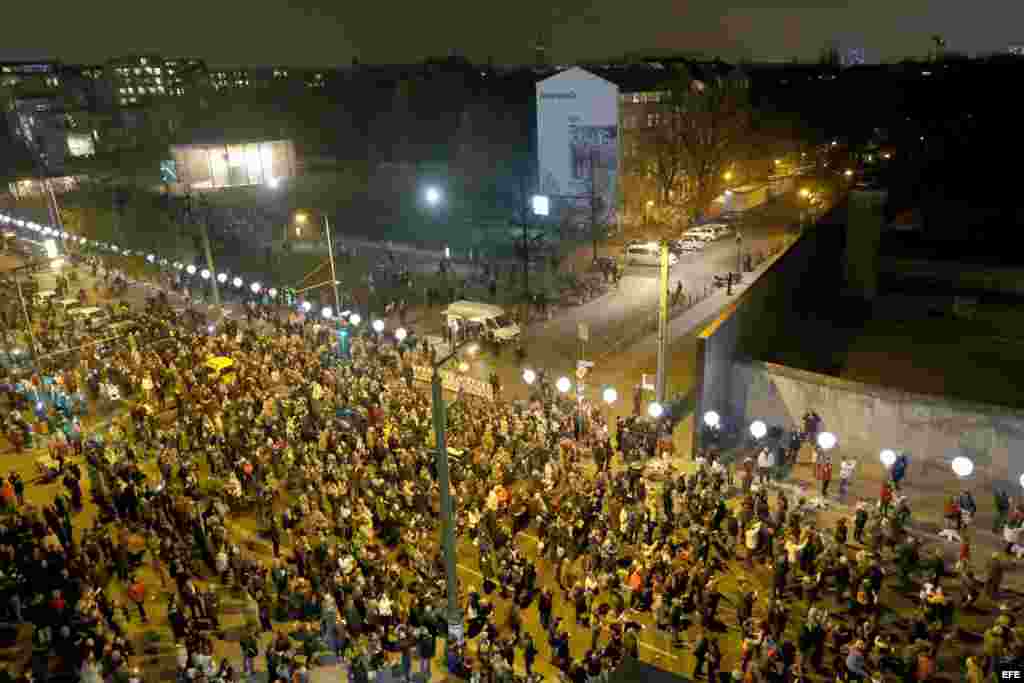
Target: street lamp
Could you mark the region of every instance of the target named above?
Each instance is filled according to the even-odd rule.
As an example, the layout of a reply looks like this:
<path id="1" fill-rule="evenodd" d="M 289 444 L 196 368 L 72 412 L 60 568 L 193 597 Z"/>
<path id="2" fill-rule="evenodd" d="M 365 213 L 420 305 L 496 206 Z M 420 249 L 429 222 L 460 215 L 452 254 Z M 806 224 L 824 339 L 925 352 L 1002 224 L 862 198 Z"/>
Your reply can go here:
<path id="1" fill-rule="evenodd" d="M 525 369 L 522 375 L 523 381 L 528 385 L 532 385 L 537 378 L 535 371 L 531 369 Z"/>
<path id="2" fill-rule="evenodd" d="M 618 397 L 617 390 L 612 387 L 608 387 L 604 389 L 602 396 L 606 403 L 610 405 L 614 404 Z"/>
<path id="3" fill-rule="evenodd" d="M 155 262 L 155 255 L 151 253 L 152 254 L 147 255 L 147 260 L 150 264 Z"/>
<path id="4" fill-rule="evenodd" d="M 195 275 L 197 269 L 196 266 L 190 264 L 186 267 L 186 271 L 188 275 L 192 276 Z"/>
<path id="5" fill-rule="evenodd" d="M 720 417 L 718 413 L 714 411 L 707 411 L 703 417 L 704 424 L 708 427 L 713 429 L 717 428 L 720 424 Z"/>
<path id="6" fill-rule="evenodd" d="M 236 288 L 241 288 L 243 284 L 243 280 L 239 277 L 235 277 L 232 283 Z"/>
<path id="7" fill-rule="evenodd" d="M 1024 486 L 1024 474 L 1022 474 L 1019 480 L 1020 483 L 1023 488 Z"/>
<path id="8" fill-rule="evenodd" d="M 251 290 L 253 294 L 259 294 L 261 290 L 261 284 L 258 282 L 253 282 L 250 287 Z"/>
<path id="9" fill-rule="evenodd" d="M 272 288 L 268 290 L 268 294 L 272 299 L 276 298 L 278 294 L 278 290 L 276 288 Z"/>
<path id="10" fill-rule="evenodd" d="M 307 300 L 302 302 L 301 306 L 304 312 L 308 313 L 311 309 L 312 308 L 312 304 L 311 302 Z"/>
<path id="11" fill-rule="evenodd" d="M 568 377 L 563 376 L 558 379 L 556 383 L 556 387 L 558 391 L 564 394 L 568 392 L 572 388 L 572 383 Z"/>
<path id="12" fill-rule="evenodd" d="M 358 314 L 352 314 L 349 319 L 349 323 L 354 326 L 358 326 L 361 322 L 361 316 Z"/>
<path id="13" fill-rule="evenodd" d="M 728 182 L 732 180 L 733 176 L 732 172 L 730 171 L 726 171 L 723 175 L 723 179 Z"/>
<path id="14" fill-rule="evenodd" d="M 428 204 L 435 206 L 441 202 L 442 196 L 440 189 L 434 186 L 428 186 L 425 191 L 425 198 Z"/>
<path id="15" fill-rule="evenodd" d="M 372 322 L 372 327 L 375 332 L 379 334 L 383 332 L 385 328 L 385 324 L 383 320 L 377 319 Z"/>
<path id="16" fill-rule="evenodd" d="M 968 476 L 974 471 L 974 464 L 972 460 L 964 456 L 957 456 L 952 461 L 951 466 L 954 472 L 958 477 L 963 478 Z"/>
<path id="17" fill-rule="evenodd" d="M 800 197 L 805 198 L 809 197 L 811 191 L 807 188 L 801 188 L 799 192 Z"/>
<path id="18" fill-rule="evenodd" d="M 267 184 L 270 189 L 277 189 L 279 186 L 279 179 L 272 177 L 268 179 Z"/>
<path id="19" fill-rule="evenodd" d="M 227 274 L 222 272 L 217 275 L 217 281 L 222 284 L 226 283 L 228 278 Z"/>
<path id="20" fill-rule="evenodd" d="M 648 415 L 652 418 L 656 420 L 662 416 L 664 412 L 664 408 L 660 403 L 656 402 L 651 402 L 648 407 Z"/>
<path id="21" fill-rule="evenodd" d="M 207 269 L 203 269 L 200 273 L 201 276 L 203 280 L 208 280 L 210 277 L 210 271 Z"/>
<path id="22" fill-rule="evenodd" d="M 897 457 L 895 452 L 891 449 L 885 449 L 880 452 L 880 460 L 884 467 L 889 468 L 893 466 L 896 461 Z"/>
<path id="23" fill-rule="evenodd" d="M 837 444 L 837 438 L 830 432 L 823 432 L 817 436 L 817 443 L 820 448 L 825 451 L 831 450 Z"/>
<path id="24" fill-rule="evenodd" d="M 534 215 L 543 216 L 548 216 L 550 212 L 550 201 L 549 197 L 542 195 L 534 195 L 531 200 L 531 204 Z"/>
<path id="25" fill-rule="evenodd" d="M 323 318 L 328 319 L 332 318 L 333 312 L 330 306 L 327 306 L 322 309 L 321 313 Z"/>
<path id="26" fill-rule="evenodd" d="M 762 420 L 756 420 L 750 424 L 750 433 L 755 439 L 759 440 L 765 436 L 767 432 L 767 426 Z"/>
<path id="27" fill-rule="evenodd" d="M 408 333 L 406 329 L 400 326 L 395 332 L 395 337 L 398 342 L 401 343 L 406 339 Z"/>

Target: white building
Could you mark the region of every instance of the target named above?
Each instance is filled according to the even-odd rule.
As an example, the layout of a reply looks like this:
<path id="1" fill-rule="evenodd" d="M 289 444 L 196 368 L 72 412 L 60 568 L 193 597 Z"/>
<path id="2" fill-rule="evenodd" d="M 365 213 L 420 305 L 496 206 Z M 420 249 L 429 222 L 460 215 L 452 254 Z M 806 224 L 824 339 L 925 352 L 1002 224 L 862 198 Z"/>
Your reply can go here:
<path id="1" fill-rule="evenodd" d="M 553 210 L 557 212 L 568 206 L 591 206 L 591 196 L 600 198 L 600 210 L 607 213 L 609 221 L 613 223 L 617 204 L 617 181 L 620 154 L 619 141 L 619 89 L 617 85 L 582 68 L 571 67 L 537 83 L 537 144 L 540 193 L 550 196 Z"/>

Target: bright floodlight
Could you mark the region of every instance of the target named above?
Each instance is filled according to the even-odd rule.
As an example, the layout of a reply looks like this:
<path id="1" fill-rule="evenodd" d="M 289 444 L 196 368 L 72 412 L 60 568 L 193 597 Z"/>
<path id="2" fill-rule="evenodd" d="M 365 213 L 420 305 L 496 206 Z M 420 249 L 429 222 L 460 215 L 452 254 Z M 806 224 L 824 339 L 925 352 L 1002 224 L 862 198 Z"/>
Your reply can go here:
<path id="1" fill-rule="evenodd" d="M 259 294 L 261 290 L 261 285 L 259 282 L 255 282 L 250 285 L 250 287 L 251 291 L 255 294 Z"/>
<path id="2" fill-rule="evenodd" d="M 305 312 L 309 312 L 311 310 L 312 306 L 311 302 L 307 301 L 303 301 L 302 303 L 302 307 Z"/>
<path id="3" fill-rule="evenodd" d="M 891 449 L 885 449 L 880 452 L 880 459 L 883 466 L 887 468 L 891 467 L 895 462 L 897 457 L 895 452 Z"/>
<path id="4" fill-rule="evenodd" d="M 837 441 L 835 435 L 830 432 L 823 432 L 817 436 L 817 442 L 819 447 L 826 451 L 831 450 L 836 445 Z"/>
<path id="5" fill-rule="evenodd" d="M 531 369 L 524 369 L 522 377 L 525 383 L 531 386 L 536 379 L 536 373 Z"/>
<path id="6" fill-rule="evenodd" d="M 549 197 L 542 195 L 536 195 L 532 197 L 532 209 L 534 214 L 540 216 L 548 216 L 550 212 L 550 202 Z"/>
<path id="7" fill-rule="evenodd" d="M 51 239 L 46 239 L 48 240 L 44 240 L 44 246 L 47 258 L 54 258 L 58 256 L 58 250 L 57 245 L 55 240 Z"/>
<path id="8" fill-rule="evenodd" d="M 268 291 L 269 296 L 272 298 L 276 298 L 278 294 L 278 290 L 275 288 L 270 288 Z"/>
<path id="9" fill-rule="evenodd" d="M 152 254 L 147 255 L 147 261 L 151 263 L 155 262 L 155 255 L 151 253 Z"/>
<path id="10" fill-rule="evenodd" d="M 707 411 L 704 415 L 703 419 L 706 426 L 713 428 L 717 428 L 720 423 L 720 417 L 718 413 L 714 411 Z"/>
<path id="11" fill-rule="evenodd" d="M 400 343 L 404 341 L 408 334 L 405 328 L 400 327 L 396 330 L 394 334 L 396 339 Z"/>
<path id="12" fill-rule="evenodd" d="M 425 193 L 425 197 L 427 202 L 432 205 L 437 205 L 441 200 L 441 191 L 436 187 L 431 186 L 426 189 Z"/>
<path id="13" fill-rule="evenodd" d="M 658 419 L 662 416 L 664 411 L 663 407 L 660 403 L 656 402 L 652 402 L 648 407 L 648 413 L 650 417 L 654 419 Z"/>
<path id="14" fill-rule="evenodd" d="M 196 272 L 196 266 L 189 264 L 186 268 L 187 273 L 190 275 L 194 275 Z"/>
<path id="15" fill-rule="evenodd" d="M 380 319 L 373 320 L 372 326 L 375 332 L 380 333 L 384 331 L 385 325 L 384 321 Z"/>
<path id="16" fill-rule="evenodd" d="M 235 277 L 232 283 L 236 288 L 241 288 L 243 284 L 243 280 L 239 277 Z"/>
<path id="17" fill-rule="evenodd" d="M 333 311 L 331 307 L 328 306 L 323 308 L 321 312 L 322 316 L 326 319 L 330 319 L 333 315 Z"/>
<path id="18" fill-rule="evenodd" d="M 228 278 L 227 274 L 222 272 L 217 275 L 217 281 L 222 284 L 226 283 Z"/>
<path id="19" fill-rule="evenodd" d="M 211 275 L 210 271 L 207 269 L 203 269 L 200 273 L 201 277 L 205 280 L 209 279 Z"/>
<path id="20" fill-rule="evenodd" d="M 602 396 L 604 401 L 609 404 L 613 404 L 617 400 L 618 396 L 616 388 L 609 387 L 604 389 Z"/>
<path id="21" fill-rule="evenodd" d="M 349 323 L 354 326 L 358 326 L 361 322 L 361 316 L 358 314 L 352 314 L 349 319 Z"/>
<path id="22" fill-rule="evenodd" d="M 750 432 L 755 439 L 761 439 L 767 434 L 767 426 L 763 421 L 757 420 L 750 424 Z"/>
<path id="23" fill-rule="evenodd" d="M 556 388 L 562 393 L 566 393 L 571 389 L 572 383 L 568 377 L 563 376 L 558 379 L 556 383 Z"/>
<path id="24" fill-rule="evenodd" d="M 967 477 L 973 472 L 974 464 L 972 460 L 964 456 L 959 456 L 954 458 L 951 464 L 954 473 L 959 477 Z"/>
<path id="25" fill-rule="evenodd" d="M 276 189 L 279 185 L 279 179 L 272 177 L 268 179 L 267 184 L 270 189 Z"/>

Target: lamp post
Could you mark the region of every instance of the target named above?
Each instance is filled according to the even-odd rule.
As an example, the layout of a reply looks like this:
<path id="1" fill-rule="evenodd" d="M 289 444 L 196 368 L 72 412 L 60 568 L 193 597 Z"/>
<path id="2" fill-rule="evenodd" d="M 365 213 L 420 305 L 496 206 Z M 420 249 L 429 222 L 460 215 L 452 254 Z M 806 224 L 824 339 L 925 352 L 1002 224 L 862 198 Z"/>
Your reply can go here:
<path id="1" fill-rule="evenodd" d="M 464 632 L 461 610 L 458 600 L 458 587 L 455 527 L 452 497 L 451 499 L 449 461 L 446 443 L 446 432 L 447 408 L 443 398 L 443 389 L 439 372 L 441 367 L 455 356 L 467 340 L 453 347 L 448 355 L 432 364 L 431 386 L 432 412 L 436 443 L 436 466 L 440 491 L 442 534 L 442 542 L 446 573 L 447 599 L 447 637 L 448 645 L 463 642 Z"/>

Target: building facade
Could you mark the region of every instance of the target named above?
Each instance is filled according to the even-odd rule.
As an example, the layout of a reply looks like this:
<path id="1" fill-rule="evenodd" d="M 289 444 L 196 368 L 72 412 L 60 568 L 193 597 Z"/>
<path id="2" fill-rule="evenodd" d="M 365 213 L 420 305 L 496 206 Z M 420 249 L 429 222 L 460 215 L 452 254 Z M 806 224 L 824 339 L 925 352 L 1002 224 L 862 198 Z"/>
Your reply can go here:
<path id="1" fill-rule="evenodd" d="M 601 209 L 614 215 L 618 205 L 617 182 L 620 158 L 619 111 L 619 89 L 616 84 L 581 67 L 572 67 L 540 81 L 536 84 L 538 177 L 540 193 L 551 197 L 552 211 L 557 213 L 572 208 L 587 208 L 597 198 Z"/>

